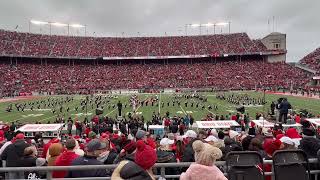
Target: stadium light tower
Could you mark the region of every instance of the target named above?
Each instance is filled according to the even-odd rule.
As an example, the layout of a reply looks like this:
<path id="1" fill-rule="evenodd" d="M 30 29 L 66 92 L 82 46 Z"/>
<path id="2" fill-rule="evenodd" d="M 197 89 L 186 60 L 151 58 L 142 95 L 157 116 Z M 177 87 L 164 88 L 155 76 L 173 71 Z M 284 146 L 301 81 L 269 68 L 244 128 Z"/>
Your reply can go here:
<path id="1" fill-rule="evenodd" d="M 221 28 L 226 26 L 229 25 L 229 34 L 230 32 L 230 26 L 231 22 L 224 22 L 210 23 L 211 22 L 204 24 L 199 23 L 201 24 L 194 23 L 196 24 L 185 24 L 185 31 L 187 36 L 187 27 L 198 28 L 199 28 L 199 32 L 200 36 L 202 32 L 202 27 L 207 27 L 207 34 L 209 34 L 208 31 L 209 28 L 213 26 L 214 28 L 214 35 L 216 32 L 216 27 L 218 26 L 222 27 Z"/>
<path id="2" fill-rule="evenodd" d="M 34 20 L 30 20 L 29 23 L 29 34 L 31 31 L 31 24 L 40 25 L 38 26 L 44 25 L 48 25 L 49 23 L 50 22 L 42 21 Z"/>
<path id="3" fill-rule="evenodd" d="M 74 23 L 74 24 L 65 23 L 44 21 L 30 20 L 29 23 L 29 34 L 31 30 L 31 24 L 38 25 L 49 25 L 50 36 L 51 34 L 52 26 L 59 27 L 67 27 L 68 32 L 68 36 L 70 32 L 70 27 L 75 28 L 84 28 L 85 35 L 86 37 L 86 30 L 87 26 L 85 25 L 78 24 Z"/>

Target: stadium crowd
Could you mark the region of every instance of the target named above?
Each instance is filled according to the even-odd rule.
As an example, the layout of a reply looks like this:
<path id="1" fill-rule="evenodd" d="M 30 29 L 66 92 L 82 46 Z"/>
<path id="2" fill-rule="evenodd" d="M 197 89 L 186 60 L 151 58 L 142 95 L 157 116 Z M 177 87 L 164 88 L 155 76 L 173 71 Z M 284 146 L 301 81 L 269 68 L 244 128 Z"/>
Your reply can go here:
<path id="1" fill-rule="evenodd" d="M 320 48 L 318 48 L 311 53 L 306 56 L 301 60 L 300 61 L 301 64 L 306 65 L 312 69 L 318 71 L 316 72 L 320 73 L 319 71 L 320 67 L 320 60 L 319 62 L 320 54 Z"/>
<path id="2" fill-rule="evenodd" d="M 97 92 L 98 90 L 121 89 L 161 88 L 191 88 L 214 87 L 218 89 L 253 89 L 257 87 L 271 88 L 277 88 L 281 87 L 286 89 L 303 87 L 308 81 L 308 74 L 299 69 L 284 63 L 268 63 L 257 60 L 239 61 L 227 61 L 214 63 L 198 62 L 191 64 L 183 63 L 163 65 L 164 64 L 147 64 L 143 65 L 137 64 L 107 65 L 101 65 L 97 66 L 91 65 L 77 65 L 71 66 L 51 63 L 46 65 L 23 63 L 14 66 L 6 64 L 0 64 L 0 69 L 1 75 L 0 80 L 4 85 L 2 89 L 3 94 L 9 94 L 13 92 L 24 92 L 28 93 L 35 92 L 51 92 L 56 94 L 63 93 L 84 93 Z"/>
<path id="3" fill-rule="evenodd" d="M 197 36 L 177 36 L 155 37 L 134 37 L 130 38 L 118 37 L 82 37 L 60 36 L 54 36 L 6 31 L 0 29 L 0 55 L 7 55 L 37 57 L 70 57 L 85 58 L 108 57 L 124 57 L 167 56 L 196 55 L 205 55 L 240 54 L 256 53 L 264 52 L 266 48 L 262 45 L 251 40 L 246 33 L 224 34 Z"/>
<path id="4" fill-rule="evenodd" d="M 320 153 L 320 141 L 316 136 L 316 131 L 302 116 L 300 122 L 303 126 L 300 134 L 294 127 L 284 130 L 281 125 L 273 128 L 257 128 L 253 122 L 247 121 L 241 123 L 243 115 L 239 114 L 228 117 L 240 123 L 242 132 L 232 130 L 214 129 L 192 130 L 193 122 L 189 116 L 181 117 L 176 116 L 172 117 L 155 115 L 152 120 L 152 124 L 162 124 L 166 126 L 164 136 L 156 135 L 154 131 L 144 127 L 143 122 L 131 116 L 128 122 L 118 122 L 111 119 L 95 117 L 89 122 L 85 122 L 85 128 L 75 134 L 70 131 L 59 138 L 53 138 L 45 144 L 40 132 L 33 139 L 27 138 L 19 131 L 14 132 L 16 126 L 13 124 L 4 131 L 0 131 L 1 147 L 0 151 L 1 159 L 6 162 L 2 166 L 13 167 L 61 166 L 117 164 L 116 169 L 112 170 L 95 169 L 79 171 L 53 171 L 53 178 L 75 177 L 111 177 L 111 179 L 155 179 L 155 174 L 160 174 L 160 169 L 153 168 L 155 163 L 182 162 L 195 162 L 188 168 L 166 168 L 165 173 L 171 175 L 181 174 L 180 179 L 227 180 L 223 173 L 226 169 L 213 165 L 215 161 L 225 160 L 228 153 L 234 151 L 256 151 L 265 159 L 271 159 L 275 151 L 280 150 L 301 149 L 307 154 L 308 158 L 317 158 Z M 6 177 L 10 179 L 29 178 L 45 178 L 46 175 L 39 172 L 12 173 L 7 173 Z M 79 121 L 73 122 L 70 118 L 67 124 L 76 124 L 77 130 Z M 271 172 L 271 166 L 266 165 L 264 171 Z M 266 176 L 268 180 L 272 176 Z"/>

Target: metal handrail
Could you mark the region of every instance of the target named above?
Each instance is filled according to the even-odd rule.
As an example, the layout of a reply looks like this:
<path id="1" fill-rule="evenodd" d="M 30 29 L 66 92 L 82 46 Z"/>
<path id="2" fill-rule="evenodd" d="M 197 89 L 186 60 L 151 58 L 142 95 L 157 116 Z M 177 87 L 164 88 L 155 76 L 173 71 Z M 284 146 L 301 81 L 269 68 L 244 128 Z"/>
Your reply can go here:
<path id="1" fill-rule="evenodd" d="M 52 171 L 62 171 L 79 170 L 102 169 L 115 169 L 117 166 L 117 164 L 113 164 L 111 165 L 99 165 L 77 166 L 55 166 L 33 167 L 6 167 L 0 168 L 0 172 L 16 172 L 37 171 L 46 171 L 47 173 L 47 179 L 52 180 Z M 164 170 L 165 168 L 176 167 L 188 167 L 194 162 L 181 162 L 177 163 L 157 163 L 153 166 L 156 168 L 161 168 L 161 174 L 156 176 L 159 176 L 167 178 L 178 178 L 181 176 L 179 175 L 166 175 Z M 78 180 L 91 179 L 89 180 L 98 179 L 96 180 L 105 179 L 110 179 L 110 177 L 92 177 L 90 178 L 86 177 L 82 177 L 84 178 L 65 178 L 63 179 L 70 180 Z M 214 163 L 217 166 L 225 166 L 227 162 L 223 161 L 218 161 Z M 320 170 L 311 170 L 310 173 L 313 174 L 320 174 Z M 317 163 L 318 159 L 314 158 L 313 159 L 309 159 L 309 163 Z M 272 160 L 264 160 L 264 164 L 272 164 Z M 273 175 L 273 172 L 265 172 L 265 175 Z"/>

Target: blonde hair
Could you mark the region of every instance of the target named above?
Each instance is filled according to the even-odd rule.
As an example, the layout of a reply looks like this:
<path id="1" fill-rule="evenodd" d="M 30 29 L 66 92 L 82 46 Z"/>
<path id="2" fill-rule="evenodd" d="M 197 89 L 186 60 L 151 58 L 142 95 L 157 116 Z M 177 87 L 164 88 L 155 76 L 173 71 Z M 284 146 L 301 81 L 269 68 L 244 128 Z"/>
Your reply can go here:
<path id="1" fill-rule="evenodd" d="M 195 159 L 196 163 L 203 165 L 210 166 L 212 166 L 214 162 L 222 157 L 222 151 L 218 148 L 214 147 L 211 145 L 203 142 L 199 140 L 196 140 L 192 145 L 195 152 Z"/>

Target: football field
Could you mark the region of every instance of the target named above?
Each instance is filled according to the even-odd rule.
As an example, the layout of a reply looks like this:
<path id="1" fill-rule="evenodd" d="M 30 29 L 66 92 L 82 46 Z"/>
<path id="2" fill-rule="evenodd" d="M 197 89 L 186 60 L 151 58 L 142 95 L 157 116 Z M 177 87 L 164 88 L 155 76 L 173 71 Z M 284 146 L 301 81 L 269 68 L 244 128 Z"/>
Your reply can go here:
<path id="1" fill-rule="evenodd" d="M 95 114 L 96 106 L 93 102 L 84 107 L 80 103 L 87 97 L 79 95 L 73 96 L 73 101 L 63 103 L 52 107 L 48 107 L 44 105 L 45 103 L 36 104 L 41 101 L 46 102 L 53 101 L 66 98 L 68 96 L 39 96 L 26 99 L 4 102 L 0 102 L 0 121 L 7 122 L 19 121 L 23 123 L 39 122 L 44 123 L 52 122 L 58 117 L 64 117 L 65 119 L 77 117 L 79 120 L 83 120 L 87 116 L 90 120 Z M 151 119 L 153 113 L 159 113 L 163 116 L 168 111 L 171 117 L 175 115 L 182 116 L 187 114 L 191 114 L 195 120 L 200 120 L 210 113 L 218 115 L 226 115 L 230 113 L 236 113 L 236 109 L 237 105 L 230 103 L 225 100 L 216 99 L 216 93 L 201 93 L 202 97 L 207 97 L 207 101 L 203 102 L 196 98 L 190 98 L 188 99 L 183 96 L 185 94 L 174 94 L 154 93 L 152 94 L 137 94 L 138 100 L 159 99 L 152 105 L 150 101 L 147 106 L 144 103 L 142 107 L 140 103 L 136 105 L 135 109 L 136 115 L 143 115 L 146 121 Z M 267 104 L 263 105 L 251 105 L 245 106 L 246 111 L 252 119 L 257 112 L 266 112 L 270 111 L 270 105 L 271 101 L 275 101 L 281 97 L 287 97 L 292 106 L 294 111 L 298 112 L 302 109 L 305 109 L 315 115 L 320 114 L 320 99 L 271 94 L 265 94 Z M 103 115 L 115 118 L 118 112 L 117 105 L 119 100 L 123 106 L 122 112 L 126 115 L 133 112 L 133 108 L 130 104 L 130 98 L 132 95 L 119 94 L 109 98 L 108 95 L 101 95 L 104 97 L 106 96 L 105 101 L 98 106 L 103 109 Z M 246 94 L 250 97 L 258 98 L 262 99 L 264 95 L 263 92 L 247 91 L 243 91 L 239 92 L 226 92 L 225 94 L 227 95 L 232 93 L 236 95 L 242 95 Z M 34 103 L 32 110 L 28 104 L 23 112 L 16 109 L 15 104 L 24 104 L 22 103 L 30 104 Z M 6 108 L 12 104 L 12 111 L 7 113 Z M 180 105 L 176 103 L 180 101 Z M 173 101 L 175 102 L 173 107 Z"/>

